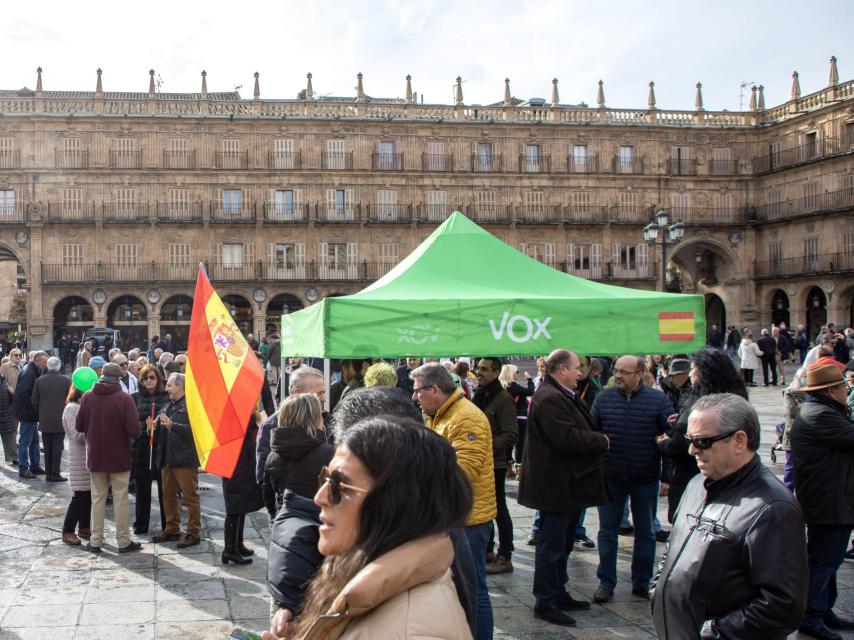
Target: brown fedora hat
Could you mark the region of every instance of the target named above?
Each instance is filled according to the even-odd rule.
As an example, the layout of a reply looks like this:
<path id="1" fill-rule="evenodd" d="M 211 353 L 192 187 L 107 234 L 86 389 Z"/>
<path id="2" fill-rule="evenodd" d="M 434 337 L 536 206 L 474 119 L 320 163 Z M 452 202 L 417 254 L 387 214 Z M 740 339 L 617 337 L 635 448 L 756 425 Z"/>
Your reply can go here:
<path id="1" fill-rule="evenodd" d="M 844 378 L 841 370 L 834 365 L 828 364 L 829 365 L 812 366 L 807 369 L 807 385 L 799 390 L 806 392 L 827 388 L 839 384 L 844 383 Z"/>

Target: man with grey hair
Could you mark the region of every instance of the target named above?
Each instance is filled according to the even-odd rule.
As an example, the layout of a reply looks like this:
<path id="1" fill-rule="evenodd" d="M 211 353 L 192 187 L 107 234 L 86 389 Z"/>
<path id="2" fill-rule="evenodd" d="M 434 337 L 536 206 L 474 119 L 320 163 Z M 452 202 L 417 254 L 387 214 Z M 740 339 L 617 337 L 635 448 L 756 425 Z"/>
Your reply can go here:
<path id="1" fill-rule="evenodd" d="M 60 465 L 64 444 L 65 432 L 62 422 L 62 417 L 71 381 L 68 377 L 60 373 L 62 362 L 58 357 L 49 357 L 46 363 L 46 372 L 35 381 L 32 394 L 32 403 L 37 412 L 44 451 L 46 476 L 47 482 L 63 482 L 68 480 L 60 474 Z"/>
<path id="2" fill-rule="evenodd" d="M 19 477 L 26 479 L 32 479 L 39 475 L 45 474 L 44 470 L 39 464 L 40 460 L 38 428 L 38 412 L 32 401 L 32 393 L 37 379 L 45 369 L 49 355 L 43 351 L 33 351 L 27 364 L 22 370 L 17 383 L 12 404 L 12 412 L 19 421 L 18 455 L 19 465 Z"/>
<path id="3" fill-rule="evenodd" d="M 701 472 L 690 481 L 680 502 L 667 549 L 654 582 L 652 610 L 658 637 L 664 640 L 728 638 L 782 640 L 799 626 L 805 609 L 808 578 L 806 544 L 800 507 L 790 491 L 762 464 L 757 452 L 761 440 L 758 414 L 746 400 L 734 394 L 713 394 L 702 397 L 694 404 L 688 420 L 687 437 L 690 454 L 696 457 Z"/>
<path id="4" fill-rule="evenodd" d="M 777 346 L 777 342 L 771 335 L 767 328 L 761 329 L 761 336 L 756 343 L 759 348 L 762 352 L 761 361 L 762 365 L 764 386 L 768 386 L 770 382 L 773 386 L 777 386 L 778 382 L 778 378 L 776 365 L 778 356 Z M 771 374 L 769 377 L 769 368 Z"/>
<path id="5" fill-rule="evenodd" d="M 413 370 L 410 375 L 414 383 L 412 399 L 419 403 L 424 414 L 426 426 L 448 440 L 455 450 L 459 465 L 471 483 L 473 494 L 473 509 L 467 520 L 465 530 L 470 544 L 477 577 L 477 627 L 476 640 L 491 640 L 493 633 L 493 614 L 486 581 L 486 556 L 492 521 L 497 516 L 491 427 L 486 415 L 466 398 L 462 389 L 458 388 L 446 368 L 440 363 L 428 363 Z"/>
<path id="6" fill-rule="evenodd" d="M 138 391 L 139 387 L 139 381 L 129 370 L 129 361 L 127 357 L 119 351 L 111 356 L 111 362 L 120 366 L 122 370 L 122 375 L 119 379 L 121 385 L 124 392 L 130 395 L 132 395 Z"/>
<path id="7" fill-rule="evenodd" d="M 200 500 L 197 488 L 199 463 L 186 405 L 185 392 L 185 375 L 176 372 L 169 375 L 166 384 L 166 389 L 170 402 L 156 419 L 147 418 L 148 429 L 160 428 L 158 459 L 163 490 L 163 506 L 165 513 L 166 526 L 163 531 L 152 536 L 152 541 L 159 543 L 176 540 L 178 549 L 200 544 L 201 531 Z M 180 530 L 181 518 L 178 490 L 182 492 L 182 502 L 188 512 L 186 533 L 182 535 Z"/>
<path id="8" fill-rule="evenodd" d="M 319 369 L 303 365 L 294 370 L 290 379 L 290 395 L 294 395 L 307 393 L 315 395 L 324 407 L 326 397 L 326 391 L 323 378 L 323 374 Z M 270 434 L 272 429 L 277 427 L 277 415 L 268 417 L 260 427 L 256 439 L 256 479 L 259 484 L 263 483 L 265 463 L 270 452 Z M 324 413 L 324 422 L 328 425 L 328 415 Z"/>

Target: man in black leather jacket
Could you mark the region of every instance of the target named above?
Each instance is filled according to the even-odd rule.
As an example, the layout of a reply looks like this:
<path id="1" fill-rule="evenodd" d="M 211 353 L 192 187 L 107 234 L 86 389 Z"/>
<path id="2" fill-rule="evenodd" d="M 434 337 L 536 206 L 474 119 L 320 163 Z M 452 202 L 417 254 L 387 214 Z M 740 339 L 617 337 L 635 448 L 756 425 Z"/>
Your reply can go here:
<path id="1" fill-rule="evenodd" d="M 781 640 L 798 627 L 805 609 L 808 575 L 805 538 L 800 508 L 791 493 L 761 462 L 757 454 L 760 431 L 757 413 L 745 399 L 733 394 L 712 394 L 698 399 L 689 417 L 687 436 L 701 472 L 690 481 L 679 505 L 667 550 L 653 584 L 652 609 L 656 629 L 661 640 L 717 639 L 746 640 Z"/>

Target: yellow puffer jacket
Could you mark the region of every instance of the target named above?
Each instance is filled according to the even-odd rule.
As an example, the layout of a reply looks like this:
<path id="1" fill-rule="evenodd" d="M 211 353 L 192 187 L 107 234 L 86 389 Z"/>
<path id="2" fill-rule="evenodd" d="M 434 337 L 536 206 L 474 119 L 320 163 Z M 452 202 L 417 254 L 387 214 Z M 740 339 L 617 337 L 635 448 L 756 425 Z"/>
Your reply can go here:
<path id="1" fill-rule="evenodd" d="M 473 492 L 473 509 L 467 521 L 466 527 L 491 522 L 497 515 L 495 492 L 494 467 L 492 448 L 492 435 L 488 418 L 474 404 L 465 398 L 462 390 L 456 389 L 439 409 L 434 417 L 425 416 L 426 425 L 451 443 L 455 450 L 458 463 L 470 481 Z"/>

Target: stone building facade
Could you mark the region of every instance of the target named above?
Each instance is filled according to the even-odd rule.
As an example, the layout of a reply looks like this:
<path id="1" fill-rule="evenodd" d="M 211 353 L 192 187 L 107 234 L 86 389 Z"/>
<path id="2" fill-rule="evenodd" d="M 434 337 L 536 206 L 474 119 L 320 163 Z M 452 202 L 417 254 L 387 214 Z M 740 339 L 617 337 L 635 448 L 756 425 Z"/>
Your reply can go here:
<path id="1" fill-rule="evenodd" d="M 455 105 L 424 105 L 414 100 L 408 77 L 405 99 L 376 99 L 365 94 L 359 74 L 356 97 L 316 98 L 309 82 L 297 99 L 261 100 L 257 73 L 254 97 L 208 92 L 204 72 L 200 93 L 157 93 L 152 71 L 148 93 L 104 92 L 99 69 L 94 92 L 45 92 L 39 70 L 35 90 L 0 91 L 0 257 L 23 265 L 31 346 L 51 346 L 60 335 L 97 325 L 119 328 L 126 346 L 143 346 L 150 335 L 171 333 L 181 347 L 188 327 L 196 270 L 201 262 L 242 328 L 260 335 L 275 328 L 279 316 L 328 296 L 355 292 L 393 267 L 454 210 L 461 210 L 504 241 L 559 270 L 612 284 L 705 294 L 709 322 L 753 326 L 780 320 L 814 326 L 828 320 L 850 325 L 854 316 L 854 82 L 839 83 L 834 58 L 826 89 L 801 97 L 796 75 L 790 102 L 766 109 L 761 87 L 754 87 L 748 112 L 705 111 L 698 84 L 694 110 L 672 111 L 656 109 L 653 83 L 644 109 L 610 109 L 601 82 L 596 107 L 560 104 L 556 79 L 550 101 L 514 99 L 507 82 L 503 101 L 487 106 L 465 104 L 459 79 Z M 685 225 L 684 239 L 669 249 L 663 278 L 661 244 L 647 245 L 642 231 L 660 209 Z"/>

